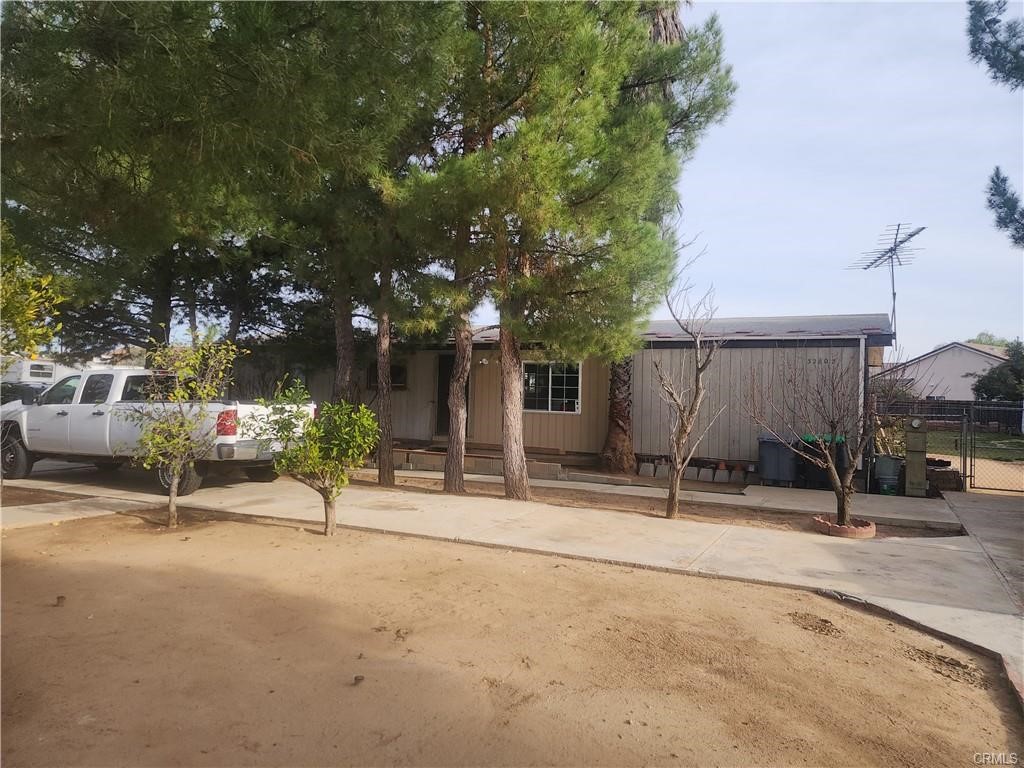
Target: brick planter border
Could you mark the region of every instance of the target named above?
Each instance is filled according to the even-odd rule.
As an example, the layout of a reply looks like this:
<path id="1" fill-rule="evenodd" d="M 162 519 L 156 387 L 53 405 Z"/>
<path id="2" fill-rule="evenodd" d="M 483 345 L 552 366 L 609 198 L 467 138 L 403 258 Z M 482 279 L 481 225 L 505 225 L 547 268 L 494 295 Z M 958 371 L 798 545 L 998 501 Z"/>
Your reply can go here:
<path id="1" fill-rule="evenodd" d="M 845 538 L 861 539 L 873 538 L 876 534 L 876 527 L 874 522 L 855 518 L 851 518 L 851 525 L 845 526 L 838 525 L 824 516 L 815 516 L 813 520 L 814 526 L 818 532 L 827 535 Z"/>

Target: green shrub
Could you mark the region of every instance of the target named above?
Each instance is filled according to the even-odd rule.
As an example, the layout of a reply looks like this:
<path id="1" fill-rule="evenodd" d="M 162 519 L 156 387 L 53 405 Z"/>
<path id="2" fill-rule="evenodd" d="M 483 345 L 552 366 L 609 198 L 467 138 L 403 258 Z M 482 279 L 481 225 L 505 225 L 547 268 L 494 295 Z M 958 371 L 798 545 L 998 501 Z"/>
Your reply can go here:
<path id="1" fill-rule="evenodd" d="M 316 417 L 308 411 L 309 393 L 301 383 L 294 383 L 286 389 L 279 386 L 273 399 L 257 401 L 267 408 L 267 413 L 255 416 L 250 425 L 261 441 L 268 444 L 276 451 L 275 468 L 279 473 L 288 475 L 318 492 L 323 500 L 325 516 L 325 535 L 334 536 L 336 529 L 335 501 L 349 481 L 349 471 L 362 465 L 378 444 L 379 428 L 375 415 L 364 405 L 353 405 L 347 402 L 323 403 Z"/>

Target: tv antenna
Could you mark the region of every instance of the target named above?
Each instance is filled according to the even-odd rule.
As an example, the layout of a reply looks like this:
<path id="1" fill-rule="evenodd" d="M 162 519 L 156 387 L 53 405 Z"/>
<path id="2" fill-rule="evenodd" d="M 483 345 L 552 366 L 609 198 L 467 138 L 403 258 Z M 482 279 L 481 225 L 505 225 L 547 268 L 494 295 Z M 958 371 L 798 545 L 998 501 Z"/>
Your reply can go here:
<path id="1" fill-rule="evenodd" d="M 891 320 L 894 336 L 896 332 L 896 302 L 895 267 L 906 265 L 913 262 L 916 253 L 922 249 L 907 245 L 911 240 L 925 230 L 925 227 L 912 228 L 909 223 L 899 223 L 887 226 L 879 237 L 876 249 L 865 252 L 847 268 L 865 270 L 879 268 L 887 265 L 889 269 L 892 295 L 892 309 Z"/>

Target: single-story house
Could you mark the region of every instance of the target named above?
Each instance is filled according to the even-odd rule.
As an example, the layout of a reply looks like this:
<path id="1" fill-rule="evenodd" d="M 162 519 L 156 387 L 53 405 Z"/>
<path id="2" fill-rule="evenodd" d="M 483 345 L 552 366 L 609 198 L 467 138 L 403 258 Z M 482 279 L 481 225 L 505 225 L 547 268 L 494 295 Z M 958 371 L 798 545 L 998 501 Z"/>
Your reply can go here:
<path id="1" fill-rule="evenodd" d="M 969 401 L 975 399 L 972 387 L 979 376 L 1006 360 L 1005 349 L 994 346 L 959 342 L 952 342 L 887 369 L 887 375 L 895 375 L 918 399 L 931 400 L 950 400 Z"/>
<path id="2" fill-rule="evenodd" d="M 807 365 L 837 353 L 850 362 L 861 382 L 867 382 L 870 361 L 881 358 L 881 348 L 893 345 L 890 319 L 884 314 L 749 318 L 716 318 L 706 327 L 706 335 L 723 343 L 707 376 L 708 396 L 696 433 L 703 430 L 707 419 L 724 405 L 726 409 L 703 440 L 697 457 L 756 462 L 759 430 L 742 405 L 749 392 L 752 373 L 758 366 Z M 523 364 L 525 394 L 524 441 L 528 452 L 536 454 L 597 454 L 602 450 L 607 430 L 609 377 L 608 362 L 593 358 L 580 361 L 546 360 L 535 352 Z M 452 345 L 406 352 L 395 357 L 393 372 L 393 434 L 397 440 L 416 445 L 443 445 L 447 439 L 448 421 L 447 394 L 454 357 Z M 652 321 L 643 335 L 643 346 L 633 357 L 633 428 L 636 453 L 648 456 L 667 456 L 671 414 L 661 397 L 652 362 L 660 358 L 671 371 L 693 345 L 673 322 Z M 468 390 L 467 444 L 470 449 L 501 449 L 500 370 L 496 329 L 476 332 Z M 327 399 L 331 392 L 332 372 L 325 371 L 309 379 L 308 386 L 315 399 Z M 370 369 L 361 375 L 362 399 L 372 407 L 375 400 L 375 373 Z"/>

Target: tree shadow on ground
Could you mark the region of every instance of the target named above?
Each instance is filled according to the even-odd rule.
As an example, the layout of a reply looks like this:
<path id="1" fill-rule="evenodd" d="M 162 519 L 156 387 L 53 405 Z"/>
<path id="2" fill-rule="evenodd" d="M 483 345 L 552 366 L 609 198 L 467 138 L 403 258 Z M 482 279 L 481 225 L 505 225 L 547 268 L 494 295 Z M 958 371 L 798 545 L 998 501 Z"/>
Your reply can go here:
<path id="1" fill-rule="evenodd" d="M 372 598 L 340 604 L 276 587 L 272 574 L 260 580 L 229 576 L 200 561 L 183 567 L 179 556 L 145 566 L 128 557 L 100 555 L 93 562 L 5 558 L 3 585 L 3 762 L 12 765 L 314 765 L 414 763 L 485 764 L 492 749 L 530 763 L 545 759 L 535 747 L 495 728 L 498 712 L 479 705 L 480 688 L 416 657 L 413 642 L 379 631 L 380 617 L 373 612 Z M 189 511 L 189 525 L 166 533 L 169 547 L 189 547 L 189 531 L 215 517 Z"/>
<path id="2" fill-rule="evenodd" d="M 185 530 L 191 526 L 220 522 L 231 522 L 252 525 L 291 529 L 323 536 L 323 523 L 310 520 L 305 520 L 239 513 L 223 510 L 189 506 L 178 506 L 179 524 L 175 530 Z M 135 518 L 151 526 L 155 529 L 166 531 L 167 512 L 166 505 L 161 506 L 156 505 L 142 509 L 118 512 L 119 516 Z"/>

